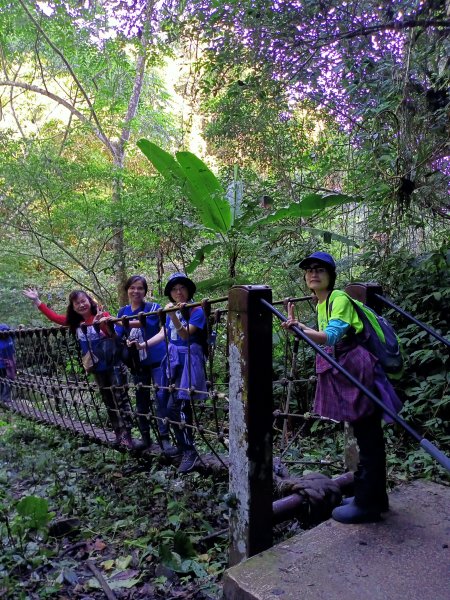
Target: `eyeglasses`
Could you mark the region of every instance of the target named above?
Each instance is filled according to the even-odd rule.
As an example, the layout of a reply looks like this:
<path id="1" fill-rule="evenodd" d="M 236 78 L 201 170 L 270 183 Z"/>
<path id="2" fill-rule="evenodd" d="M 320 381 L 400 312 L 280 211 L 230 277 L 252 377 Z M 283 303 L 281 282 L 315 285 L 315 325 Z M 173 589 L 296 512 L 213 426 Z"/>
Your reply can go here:
<path id="1" fill-rule="evenodd" d="M 311 274 L 315 272 L 317 274 L 321 275 L 327 272 L 327 269 L 323 267 L 310 267 L 305 270 L 307 274 Z"/>

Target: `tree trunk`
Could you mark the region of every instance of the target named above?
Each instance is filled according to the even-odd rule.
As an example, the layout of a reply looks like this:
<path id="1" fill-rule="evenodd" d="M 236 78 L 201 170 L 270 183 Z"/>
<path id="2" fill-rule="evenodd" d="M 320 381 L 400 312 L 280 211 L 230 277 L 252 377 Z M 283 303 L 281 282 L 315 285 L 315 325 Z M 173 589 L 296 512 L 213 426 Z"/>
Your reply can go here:
<path id="1" fill-rule="evenodd" d="M 124 288 L 127 277 L 125 254 L 124 227 L 122 213 L 122 165 L 116 165 L 116 171 L 113 179 L 112 202 L 112 212 L 116 216 L 112 224 L 115 234 L 112 241 L 114 256 L 114 261 L 115 271 L 114 275 L 117 292 L 117 298 L 120 306 L 125 306 L 128 302 L 127 293 Z"/>

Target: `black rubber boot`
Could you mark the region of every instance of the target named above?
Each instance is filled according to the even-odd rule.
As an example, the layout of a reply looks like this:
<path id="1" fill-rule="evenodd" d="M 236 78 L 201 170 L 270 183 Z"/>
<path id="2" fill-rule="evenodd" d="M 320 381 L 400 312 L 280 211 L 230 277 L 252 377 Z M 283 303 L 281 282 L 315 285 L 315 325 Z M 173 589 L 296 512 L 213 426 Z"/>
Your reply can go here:
<path id="1" fill-rule="evenodd" d="M 362 508 L 353 502 L 336 508 L 332 511 L 332 518 L 337 521 L 346 524 L 357 524 L 377 522 L 381 520 L 380 510 L 375 508 Z"/>
<path id="2" fill-rule="evenodd" d="M 150 434 L 147 432 L 141 434 L 143 439 L 134 441 L 133 445 L 133 449 L 139 451 L 143 451 L 151 447 L 151 441 Z"/>
<path id="3" fill-rule="evenodd" d="M 377 507 L 381 511 L 379 512 L 384 513 L 389 511 L 389 502 L 387 494 L 386 494 L 385 498 L 379 503 L 377 503 Z M 344 498 L 341 503 L 341 506 L 344 506 L 350 504 L 354 501 L 355 497 L 351 495 L 351 497 Z"/>
<path id="4" fill-rule="evenodd" d="M 161 445 L 163 452 L 166 456 L 176 456 L 181 454 L 181 450 L 176 447 L 174 447 L 171 443 L 170 439 L 167 437 L 161 437 Z"/>

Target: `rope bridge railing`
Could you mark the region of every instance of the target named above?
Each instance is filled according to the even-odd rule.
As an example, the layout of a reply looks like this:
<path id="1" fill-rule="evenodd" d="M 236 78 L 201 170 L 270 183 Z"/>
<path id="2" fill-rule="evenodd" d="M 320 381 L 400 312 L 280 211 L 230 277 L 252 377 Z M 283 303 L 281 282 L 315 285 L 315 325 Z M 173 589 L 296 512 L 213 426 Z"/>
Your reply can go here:
<path id="1" fill-rule="evenodd" d="M 117 445 L 117 440 L 110 422 L 117 417 L 131 424 L 133 435 L 139 435 L 139 420 L 143 418 L 150 422 L 154 440 L 160 441 L 159 425 L 162 420 L 167 425 L 193 429 L 203 452 L 209 450 L 221 466 L 226 468 L 225 456 L 227 451 L 228 429 L 228 411 L 226 353 L 226 310 L 219 308 L 212 309 L 213 304 L 223 303 L 223 298 L 211 302 L 207 301 L 190 305 L 194 307 L 201 305 L 206 314 L 206 348 L 208 356 L 206 367 L 207 390 L 197 390 L 188 379 L 186 387 L 177 387 L 172 383 L 165 385 L 133 383 L 133 378 L 128 376 L 124 365 L 119 362 L 109 369 L 116 375 L 108 380 L 108 385 L 99 385 L 86 373 L 77 339 L 64 327 L 22 329 L 0 332 L 1 338 L 13 340 L 15 373 L 12 377 L 0 371 L 0 383 L 2 387 L 1 403 L 4 407 L 36 420 L 74 431 L 94 441 Z M 194 416 L 192 424 L 172 420 L 167 416 L 157 414 L 157 394 L 169 394 L 182 392 L 197 400 L 192 403 Z M 149 412 L 144 413 L 132 409 L 130 399 L 136 395 L 137 390 L 144 390 L 150 395 Z M 171 309 L 158 311 L 162 325 L 165 329 L 165 315 Z M 111 317 L 108 324 L 112 326 L 120 320 Z M 142 319 L 154 313 L 140 313 Z M 189 345 L 186 360 L 190 360 Z M 151 450 L 158 450 L 158 446 L 154 444 Z M 120 402 L 123 397 L 127 398 L 127 402 Z"/>
<path id="2" fill-rule="evenodd" d="M 282 377 L 278 377 L 272 394 L 272 356 L 277 354 L 273 344 L 273 316 L 281 323 L 287 318 L 275 308 L 268 286 L 239 286 L 231 290 L 229 295 L 230 435 L 230 494 L 238 508 L 230 514 L 230 562 L 234 564 L 272 546 L 272 529 L 266 525 L 274 518 L 275 506 L 271 502 L 272 475 L 275 460 L 289 464 L 284 459 L 290 445 L 298 443 L 299 431 L 303 430 L 302 424 L 290 439 L 286 434 L 288 419 L 308 423 L 319 418 L 309 411 L 311 393 L 302 394 L 292 393 L 292 386 L 296 384 L 311 388 L 315 378 L 307 373 L 298 378 L 295 373 L 296 355 L 299 350 L 298 342 L 293 342 L 291 357 L 286 352 Z M 299 339 L 304 342 L 302 352 L 311 357 L 311 370 L 315 353 L 319 354 L 377 404 L 419 442 L 422 448 L 434 457 L 445 469 L 450 470 L 450 459 L 429 441 L 419 435 L 400 417 L 382 404 L 380 400 L 320 347 L 312 342 L 299 328 L 293 328 Z M 298 402 L 299 396 L 303 403 L 293 410 L 292 401 Z M 281 420 L 281 425 L 274 428 L 274 417 Z M 281 408 L 273 410 L 278 395 Z"/>
<path id="3" fill-rule="evenodd" d="M 143 418 L 150 421 L 154 443 L 151 449 L 153 453 L 161 452 L 160 421 L 173 428 L 179 426 L 193 431 L 200 446 L 203 466 L 213 469 L 228 468 L 229 426 L 228 370 L 227 297 L 190 304 L 190 308 L 201 306 L 206 315 L 207 360 L 206 365 L 207 391 L 199 390 L 192 386 L 183 387 L 136 383 L 121 363 L 112 368 L 116 374 L 111 385 L 98 386 L 84 368 L 79 343 L 66 327 L 32 328 L 0 332 L 0 336 L 13 338 L 15 349 L 16 375 L 14 379 L 0 378 L 0 382 L 10 390 L 1 400 L 4 407 L 38 421 L 73 431 L 93 441 L 119 447 L 110 419 L 114 414 L 132 424 L 133 437 L 139 437 L 139 420 Z M 294 438 L 288 442 L 288 419 L 292 420 L 294 429 L 298 418 L 304 422 L 315 419 L 309 412 L 315 380 L 313 373 L 297 378 L 281 372 L 280 379 L 274 371 L 273 382 L 276 403 L 272 414 L 274 429 L 276 460 L 285 464 L 328 464 L 328 461 L 287 461 L 284 456 L 303 433 L 300 427 Z M 157 394 L 184 392 L 192 399 L 193 423 L 189 424 L 158 415 L 157 406 Z M 150 395 L 149 412 L 143 413 L 136 408 L 135 396 L 138 389 L 145 390 Z M 165 331 L 166 314 L 176 309 L 162 309 L 155 313 L 140 313 L 138 317 L 144 323 L 147 316 L 157 314 Z M 113 324 L 121 323 L 129 333 L 129 318 L 112 318 L 108 319 L 108 326 L 114 336 Z M 289 301 L 311 303 L 311 296 L 285 299 L 274 304 L 285 304 Z M 278 435 L 278 422 L 283 420 L 283 436 Z M 297 409 L 290 412 L 289 405 L 295 397 Z M 127 402 L 121 404 L 120 399 L 125 395 Z M 285 352 L 291 349 L 286 345 Z"/>
<path id="4" fill-rule="evenodd" d="M 383 412 L 388 414 L 395 422 L 402 426 L 408 434 L 412 437 L 443 466 L 446 470 L 450 472 L 450 459 L 430 442 L 421 436 L 402 418 L 395 412 L 387 406 L 370 390 L 338 363 L 338 361 L 324 351 L 320 346 L 309 339 L 299 327 L 292 327 L 293 332 L 310 346 L 337 370 L 341 373 L 354 385 L 359 389 L 377 405 Z M 287 320 L 285 316 L 274 308 L 274 307 L 262 298 L 261 302 L 282 322 Z"/>
<path id="5" fill-rule="evenodd" d="M 293 339 L 279 326 L 280 322 L 275 320 L 273 324 L 274 348 L 274 373 L 273 390 L 274 410 L 273 414 L 274 458 L 274 472 L 281 475 L 287 472 L 286 467 L 295 467 L 326 466 L 330 469 L 343 470 L 343 460 L 331 460 L 327 455 L 321 456 L 316 449 L 312 455 L 310 451 L 310 441 L 319 423 L 323 426 L 329 425 L 331 432 L 337 432 L 336 422 L 313 413 L 312 408 L 315 388 L 317 379 L 314 368 L 313 355 L 306 344 L 300 344 L 299 338 Z M 315 302 L 313 296 L 301 296 L 272 302 L 273 307 L 280 306 L 286 313 L 288 303 L 301 305 L 305 321 L 315 321 Z M 299 365 L 302 365 L 303 371 L 299 372 Z"/>

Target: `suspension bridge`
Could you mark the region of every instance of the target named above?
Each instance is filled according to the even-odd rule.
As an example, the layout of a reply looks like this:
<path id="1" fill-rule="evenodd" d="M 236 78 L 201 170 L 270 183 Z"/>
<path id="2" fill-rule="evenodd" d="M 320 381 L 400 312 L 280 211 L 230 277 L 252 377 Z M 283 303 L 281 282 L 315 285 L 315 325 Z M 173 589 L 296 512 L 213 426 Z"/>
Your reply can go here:
<path id="1" fill-rule="evenodd" d="M 301 451 L 302 437 L 320 418 L 310 412 L 315 379 L 314 373 L 299 374 L 296 369 L 299 346 L 277 329 L 277 335 L 285 341 L 273 348 L 273 321 L 278 324 L 285 318 L 279 310 L 288 300 L 312 307 L 310 296 L 273 302 L 270 288 L 263 286 L 238 286 L 230 291 L 229 297 L 200 302 L 207 317 L 208 360 L 207 365 L 207 393 L 193 404 L 193 425 L 167 421 L 173 426 L 192 427 L 201 456 L 197 469 L 201 471 L 221 470 L 230 472 L 230 496 L 235 499 L 230 514 L 230 566 L 224 581 L 224 595 L 227 600 L 285 598 L 399 598 L 406 593 L 412 598 L 443 600 L 448 598 L 450 563 L 450 488 L 443 486 L 415 483 L 413 487 L 396 490 L 391 496 L 391 510 L 385 522 L 351 527 L 328 521 L 296 538 L 275 547 L 270 523 L 301 514 L 312 514 L 318 507 L 310 488 L 318 487 L 324 499 L 321 521 L 341 502 L 342 493 L 351 488 L 351 473 L 343 474 L 344 462 L 305 456 Z M 16 372 L 14 376 L 2 373 L 0 402 L 3 408 L 45 424 L 67 430 L 92 442 L 119 447 L 98 389 L 83 368 L 78 344 L 65 327 L 11 329 L 0 336 L 14 341 Z M 374 285 L 354 284 L 347 289 L 351 295 L 378 310 L 384 305 L 400 312 L 447 348 L 450 344 L 446 338 L 404 311 L 383 296 L 380 288 Z M 397 422 L 450 473 L 450 459 L 429 440 L 425 439 L 400 417 L 395 415 Z M 148 453 L 167 461 L 161 450 L 157 415 L 152 402 L 148 414 L 129 413 L 136 433 L 138 418 L 144 416 L 151 422 L 154 442 Z M 296 470 L 325 468 L 335 477 L 313 482 L 288 475 L 292 465 Z M 303 342 L 301 351 L 306 359 L 311 345 L 315 352 L 323 352 L 298 329 L 297 336 Z M 274 501 L 274 482 L 284 491 L 285 497 Z M 131 396 L 135 393 L 134 384 L 125 382 L 122 390 Z M 426 584 L 422 567 L 434 575 L 431 583 Z M 193 398 L 197 391 L 190 383 L 184 390 Z M 356 380 L 355 384 L 370 397 L 375 395 Z M 147 387 L 154 399 L 159 387 L 152 384 Z M 341 565 L 345 578 L 338 577 L 337 564 Z"/>

